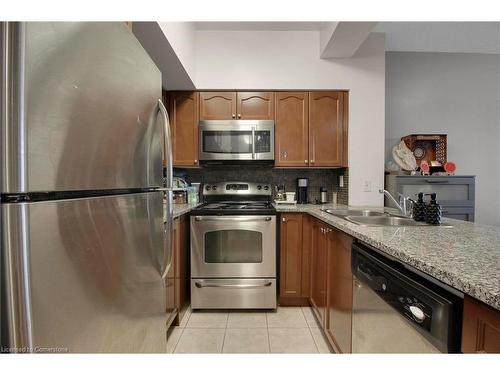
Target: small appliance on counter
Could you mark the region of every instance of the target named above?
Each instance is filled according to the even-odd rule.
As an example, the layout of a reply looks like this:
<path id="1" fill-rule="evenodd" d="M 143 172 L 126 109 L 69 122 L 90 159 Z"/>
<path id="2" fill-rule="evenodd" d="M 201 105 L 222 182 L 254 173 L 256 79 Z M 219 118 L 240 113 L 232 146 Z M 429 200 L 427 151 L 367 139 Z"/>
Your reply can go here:
<path id="1" fill-rule="evenodd" d="M 326 204 L 328 202 L 327 195 L 328 192 L 326 188 L 322 187 L 320 187 L 320 199 L 319 203 L 322 204 Z"/>
<path id="2" fill-rule="evenodd" d="M 301 204 L 305 204 L 308 203 L 308 178 L 297 178 L 297 203 Z"/>

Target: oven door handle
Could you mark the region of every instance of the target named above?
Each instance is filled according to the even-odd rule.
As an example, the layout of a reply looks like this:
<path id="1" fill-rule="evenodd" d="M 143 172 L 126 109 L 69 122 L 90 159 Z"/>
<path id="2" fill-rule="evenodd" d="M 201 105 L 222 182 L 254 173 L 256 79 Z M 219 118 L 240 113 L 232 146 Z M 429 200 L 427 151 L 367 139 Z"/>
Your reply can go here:
<path id="1" fill-rule="evenodd" d="M 229 216 L 213 217 L 195 216 L 194 219 L 196 221 L 221 221 L 242 222 L 246 222 L 267 221 L 271 221 L 273 217 L 267 216 L 269 217 L 241 217 Z"/>
<path id="2" fill-rule="evenodd" d="M 195 286 L 198 288 L 211 287 L 227 288 L 236 289 L 251 289 L 268 287 L 272 285 L 272 281 L 266 281 L 262 283 L 256 284 L 246 283 L 248 284 L 227 284 L 217 283 L 211 282 L 213 283 L 197 282 L 199 281 L 195 282 Z"/>

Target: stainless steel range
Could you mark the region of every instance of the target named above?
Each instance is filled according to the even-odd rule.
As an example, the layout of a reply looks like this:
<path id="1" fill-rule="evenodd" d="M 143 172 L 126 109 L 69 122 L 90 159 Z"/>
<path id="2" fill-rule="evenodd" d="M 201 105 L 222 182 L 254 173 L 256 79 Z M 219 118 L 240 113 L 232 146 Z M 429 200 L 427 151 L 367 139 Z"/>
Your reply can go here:
<path id="1" fill-rule="evenodd" d="M 276 289 L 276 212 L 271 203 L 271 186 L 263 183 L 227 182 L 215 184 L 205 185 L 203 189 L 204 204 L 191 212 L 191 301 L 193 309 L 247 308 L 258 309 L 275 309 L 277 304 Z"/>

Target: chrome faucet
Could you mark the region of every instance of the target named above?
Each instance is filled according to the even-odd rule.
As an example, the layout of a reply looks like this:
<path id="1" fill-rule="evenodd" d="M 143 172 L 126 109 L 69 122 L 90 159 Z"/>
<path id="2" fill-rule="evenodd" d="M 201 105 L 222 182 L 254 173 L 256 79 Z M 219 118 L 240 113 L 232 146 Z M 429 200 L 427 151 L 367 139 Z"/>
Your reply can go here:
<path id="1" fill-rule="evenodd" d="M 407 197 L 400 193 L 398 193 L 399 203 L 387 190 L 383 189 L 379 189 L 379 193 L 384 194 L 387 198 L 393 202 L 403 216 L 406 216 L 411 217 L 412 215 L 413 200 L 408 197 Z"/>

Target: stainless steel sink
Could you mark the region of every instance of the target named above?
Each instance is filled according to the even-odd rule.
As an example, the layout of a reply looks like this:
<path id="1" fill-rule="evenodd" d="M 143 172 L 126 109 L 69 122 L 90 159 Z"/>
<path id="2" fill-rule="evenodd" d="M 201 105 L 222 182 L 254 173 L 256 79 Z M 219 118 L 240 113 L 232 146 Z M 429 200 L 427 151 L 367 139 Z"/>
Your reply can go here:
<path id="1" fill-rule="evenodd" d="M 324 209 L 321 211 L 323 211 L 332 215 L 341 217 L 352 216 L 372 217 L 379 216 L 388 216 L 388 214 L 384 212 L 371 210 L 365 209 L 367 210 L 358 210 L 336 209 Z"/>
<path id="2" fill-rule="evenodd" d="M 391 216 L 386 216 L 349 216 L 344 216 L 345 219 L 359 225 L 366 226 L 431 226 L 424 222 L 417 222 L 410 218 L 406 218 L 397 216 Z"/>

